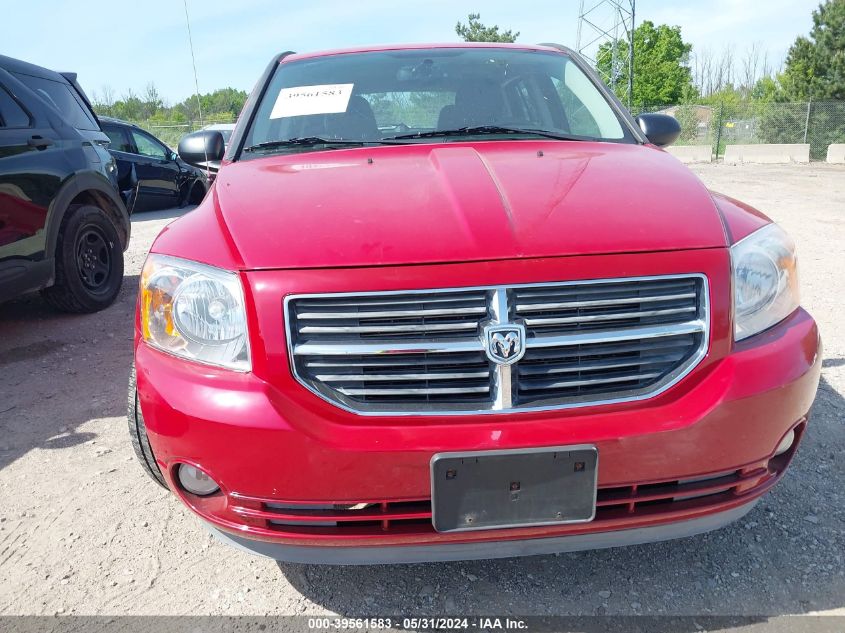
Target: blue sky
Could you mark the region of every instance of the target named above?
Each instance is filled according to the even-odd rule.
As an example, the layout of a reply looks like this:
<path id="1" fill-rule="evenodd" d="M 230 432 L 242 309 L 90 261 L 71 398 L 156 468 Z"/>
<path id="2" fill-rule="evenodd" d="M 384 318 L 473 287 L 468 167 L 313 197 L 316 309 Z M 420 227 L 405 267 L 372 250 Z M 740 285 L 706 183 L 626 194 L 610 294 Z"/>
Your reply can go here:
<path id="1" fill-rule="evenodd" d="M 375 43 L 455 41 L 454 24 L 471 12 L 481 12 L 483 22 L 521 31 L 519 41 L 532 43 L 554 41 L 575 47 L 579 0 L 310 0 L 188 0 L 200 91 L 207 92 L 224 85 L 249 90 L 274 53 L 284 50 L 305 51 Z M 5 5 L 1 53 L 55 69 L 76 71 L 89 96 L 108 84 L 118 97 L 131 87 L 137 94 L 152 80 L 165 100 L 177 103 L 192 93 L 194 84 L 182 0 L 150 0 L 140 3 L 93 0 L 77 3 L 64 0 L 30 0 L 24 3 L 0 0 Z M 809 33 L 812 12 L 819 0 L 710 0 L 704 1 L 637 0 L 637 19 L 681 26 L 684 37 L 698 49 L 706 47 L 718 53 L 728 45 L 741 53 L 753 41 L 761 42 L 773 66 L 779 66 L 796 35 Z"/>

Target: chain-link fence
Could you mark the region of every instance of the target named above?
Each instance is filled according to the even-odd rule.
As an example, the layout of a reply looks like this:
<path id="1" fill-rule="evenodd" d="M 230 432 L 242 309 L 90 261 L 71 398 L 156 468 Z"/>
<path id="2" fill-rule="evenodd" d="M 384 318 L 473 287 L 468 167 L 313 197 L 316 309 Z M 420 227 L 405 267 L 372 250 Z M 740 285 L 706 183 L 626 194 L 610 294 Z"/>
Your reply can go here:
<path id="1" fill-rule="evenodd" d="M 788 103 L 752 102 L 747 103 L 706 105 L 692 104 L 641 107 L 632 109 L 634 116 L 646 112 L 659 112 L 674 116 L 681 125 L 682 131 L 676 145 L 710 145 L 715 158 L 723 157 L 726 144 L 788 143 L 809 143 L 811 160 L 824 160 L 830 143 L 845 143 L 845 101 Z M 170 121 L 153 119 L 133 122 L 156 136 L 172 148 L 176 147 L 181 136 L 211 124 L 234 123 L 234 118 L 217 116 L 201 121 Z M 384 121 L 390 120 L 390 116 L 383 116 Z"/>
<path id="2" fill-rule="evenodd" d="M 809 144 L 811 160 L 825 160 L 828 145 L 835 143 L 845 143 L 845 101 L 789 103 L 753 102 L 748 103 L 707 105 L 689 104 L 632 109 L 634 116 L 646 112 L 658 112 L 671 115 L 678 119 L 682 129 L 677 145 L 708 145 L 712 147 L 715 159 L 721 157 L 728 144 L 797 143 Z"/>
<path id="3" fill-rule="evenodd" d="M 201 123 L 199 120 L 187 121 L 172 121 L 153 119 L 140 121 L 136 120 L 131 122 L 148 131 L 175 150 L 179 141 L 185 134 L 199 130 L 208 125 L 215 124 L 227 124 L 236 122 L 233 117 L 218 117 L 205 118 Z"/>

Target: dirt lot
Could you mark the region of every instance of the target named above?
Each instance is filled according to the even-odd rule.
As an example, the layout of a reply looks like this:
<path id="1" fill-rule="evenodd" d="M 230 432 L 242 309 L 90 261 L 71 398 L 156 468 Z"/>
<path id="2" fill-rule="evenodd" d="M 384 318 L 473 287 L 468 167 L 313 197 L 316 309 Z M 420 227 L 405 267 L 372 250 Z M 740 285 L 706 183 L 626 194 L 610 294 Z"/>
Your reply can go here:
<path id="1" fill-rule="evenodd" d="M 739 523 L 717 532 L 681 541 L 632 548 L 488 562 L 349 568 L 284 566 L 219 545 L 182 505 L 147 479 L 133 457 L 124 421 L 125 391 L 131 354 L 133 304 L 140 265 L 154 236 L 177 212 L 136 217 L 123 292 L 117 304 L 99 315 L 72 317 L 54 314 L 34 295 L 0 307 L 0 614 L 282 614 L 334 612 L 346 615 L 377 614 L 743 614 L 774 615 L 822 612 L 845 614 L 845 464 L 841 458 L 845 437 L 845 300 L 845 169 L 822 166 L 707 166 L 694 168 L 709 186 L 755 205 L 783 224 L 799 242 L 805 305 L 819 321 L 826 344 L 823 378 L 808 436 L 784 482 Z"/>

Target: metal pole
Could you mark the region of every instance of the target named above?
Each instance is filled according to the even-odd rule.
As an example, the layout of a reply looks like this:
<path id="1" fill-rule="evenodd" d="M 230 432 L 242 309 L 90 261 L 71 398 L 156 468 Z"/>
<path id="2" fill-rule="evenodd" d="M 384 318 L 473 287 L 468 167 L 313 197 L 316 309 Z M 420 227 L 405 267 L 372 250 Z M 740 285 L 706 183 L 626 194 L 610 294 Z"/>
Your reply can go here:
<path id="1" fill-rule="evenodd" d="M 584 15 L 585 15 L 584 8 L 584 0 L 581 0 L 579 8 L 579 19 L 577 28 L 576 41 L 576 50 L 582 53 L 581 48 L 582 26 Z"/>
<path id="2" fill-rule="evenodd" d="M 628 109 L 630 110 L 632 106 L 634 73 L 634 41 L 635 19 L 635 0 L 631 0 L 631 24 L 629 37 L 628 84 L 627 90 L 628 102 Z"/>
<path id="3" fill-rule="evenodd" d="M 718 160 L 719 156 L 719 151 L 721 138 L 721 134 L 723 121 L 722 119 L 723 115 L 723 103 L 719 103 L 719 112 L 717 122 L 717 133 L 715 147 L 715 160 Z"/>
<path id="4" fill-rule="evenodd" d="M 803 139 L 803 143 L 806 144 L 807 142 L 808 130 L 811 108 L 811 101 L 808 101 L 807 111 L 805 121 L 805 127 Z"/>

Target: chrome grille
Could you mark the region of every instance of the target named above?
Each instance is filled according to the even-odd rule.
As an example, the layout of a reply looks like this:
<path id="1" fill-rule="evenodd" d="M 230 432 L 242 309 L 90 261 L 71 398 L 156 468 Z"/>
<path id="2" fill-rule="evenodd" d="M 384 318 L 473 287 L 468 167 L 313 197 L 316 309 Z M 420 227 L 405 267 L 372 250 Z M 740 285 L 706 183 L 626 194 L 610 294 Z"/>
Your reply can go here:
<path id="1" fill-rule="evenodd" d="M 537 405 L 546 402 L 590 400 L 608 395 L 613 396 L 624 390 L 635 392 L 649 387 L 656 381 L 679 366 L 699 345 L 702 333 L 675 335 L 626 343 L 601 343 L 582 345 L 566 345 L 543 348 L 529 348 L 519 363 L 517 381 L 521 405 Z"/>
<path id="2" fill-rule="evenodd" d="M 294 374 L 310 390 L 343 408 L 365 414 L 419 414 L 540 410 L 652 397 L 675 383 L 703 359 L 708 343 L 708 299 L 706 278 L 701 274 L 630 279 L 600 280 L 483 288 L 292 296 L 285 299 L 286 324 Z M 525 355 L 511 366 L 504 366 L 490 360 L 484 346 L 483 327 L 511 323 L 526 326 Z"/>
<path id="3" fill-rule="evenodd" d="M 409 400 L 421 403 L 445 403 L 482 404 L 489 399 L 490 385 L 490 368 L 483 351 L 450 353 L 371 355 L 367 354 L 306 356 L 301 362 L 301 368 L 329 398 L 333 390 L 343 396 L 368 405 L 391 404 L 406 404 Z"/>
<path id="4" fill-rule="evenodd" d="M 522 319 L 527 328 L 537 335 L 548 333 L 561 334 L 567 332 L 627 327 L 656 324 L 684 322 L 694 318 L 698 310 L 699 299 L 697 279 L 682 278 L 649 282 L 616 282 L 518 288 L 513 291 L 516 319 Z"/>
<path id="5" fill-rule="evenodd" d="M 381 340 L 447 338 L 457 338 L 475 335 L 479 321 L 485 318 L 488 312 L 488 292 L 481 290 L 444 293 L 416 293 L 390 297 L 376 295 L 327 299 L 323 298 L 305 299 L 296 302 L 295 329 L 297 335 L 307 337 L 310 342 L 326 341 L 348 341 L 374 339 Z"/>

